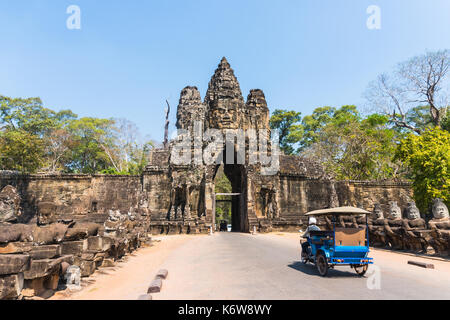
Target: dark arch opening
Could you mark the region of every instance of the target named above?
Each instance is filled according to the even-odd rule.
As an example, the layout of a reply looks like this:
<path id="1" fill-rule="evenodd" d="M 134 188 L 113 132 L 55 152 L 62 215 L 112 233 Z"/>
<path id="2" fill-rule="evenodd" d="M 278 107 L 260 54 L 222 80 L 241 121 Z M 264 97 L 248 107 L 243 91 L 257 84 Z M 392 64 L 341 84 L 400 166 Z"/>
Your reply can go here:
<path id="1" fill-rule="evenodd" d="M 244 165 L 230 165 L 226 164 L 222 165 L 224 174 L 229 181 L 231 185 L 231 193 L 240 195 L 229 196 L 225 196 L 230 199 L 231 205 L 231 223 L 233 232 L 249 232 L 248 220 L 247 211 L 247 186 L 246 171 Z M 215 179 L 216 179 L 218 171 L 221 166 L 216 166 Z M 220 221 L 216 221 L 216 223 L 220 223 Z M 222 197 L 219 199 L 223 199 L 223 195 Z"/>

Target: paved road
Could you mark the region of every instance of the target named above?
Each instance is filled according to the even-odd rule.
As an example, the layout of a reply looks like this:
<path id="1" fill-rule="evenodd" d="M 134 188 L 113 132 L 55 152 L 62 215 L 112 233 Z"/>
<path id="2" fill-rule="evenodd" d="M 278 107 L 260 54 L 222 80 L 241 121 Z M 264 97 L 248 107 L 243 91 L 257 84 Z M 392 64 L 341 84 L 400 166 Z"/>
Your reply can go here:
<path id="1" fill-rule="evenodd" d="M 375 259 L 380 271 L 380 289 L 369 289 L 367 283 L 376 284 L 371 274 L 361 279 L 350 267 L 341 267 L 330 271 L 327 278 L 320 277 L 312 264 L 304 265 L 299 262 L 299 235 L 254 235 L 235 233 L 217 233 L 208 237 L 194 237 L 173 251 L 160 266 L 169 269 L 169 277 L 164 282 L 162 293 L 152 295 L 154 299 L 192 299 L 197 300 L 220 299 L 450 299 L 450 262 L 437 261 L 382 251 L 374 251 L 370 254 Z M 435 264 L 436 270 L 426 269 L 406 264 L 408 260 L 426 261 Z"/>

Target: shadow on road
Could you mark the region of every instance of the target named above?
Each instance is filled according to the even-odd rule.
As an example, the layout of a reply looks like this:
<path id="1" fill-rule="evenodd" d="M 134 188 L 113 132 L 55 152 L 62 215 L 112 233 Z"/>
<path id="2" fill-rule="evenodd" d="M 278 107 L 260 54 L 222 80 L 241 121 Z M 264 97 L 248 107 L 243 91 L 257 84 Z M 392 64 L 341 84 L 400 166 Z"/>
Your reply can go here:
<path id="1" fill-rule="evenodd" d="M 309 275 L 318 276 L 316 277 L 321 277 L 317 270 L 317 268 L 312 263 L 304 264 L 298 261 L 295 261 L 287 266 L 291 268 Z M 351 270 L 349 266 L 343 266 L 337 268 L 348 268 L 352 271 L 344 271 L 337 269 L 329 269 L 327 277 L 331 278 L 352 277 L 359 277 L 353 269 L 352 268 Z"/>

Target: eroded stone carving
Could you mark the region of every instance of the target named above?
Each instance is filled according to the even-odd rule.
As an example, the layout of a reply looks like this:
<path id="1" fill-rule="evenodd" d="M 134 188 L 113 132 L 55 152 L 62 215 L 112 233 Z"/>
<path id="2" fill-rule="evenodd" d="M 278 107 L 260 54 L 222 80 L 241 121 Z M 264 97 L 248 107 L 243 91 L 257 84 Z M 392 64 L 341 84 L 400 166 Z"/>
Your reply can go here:
<path id="1" fill-rule="evenodd" d="M 372 217 L 372 219 L 376 220 L 379 219 L 384 219 L 384 214 L 382 209 L 379 203 L 376 203 L 374 206 Z"/>
<path id="2" fill-rule="evenodd" d="M 386 237 L 385 226 L 386 222 L 380 203 L 375 203 L 372 216 L 369 222 L 369 227 L 370 239 L 371 243 L 375 246 L 385 246 L 387 242 Z"/>
<path id="3" fill-rule="evenodd" d="M 443 201 L 441 201 L 443 200 L 438 198 L 433 200 L 432 210 L 433 216 L 436 219 L 448 219 L 449 217 L 449 211 L 447 207 Z"/>
<path id="4" fill-rule="evenodd" d="M 396 201 L 391 201 L 389 204 L 389 216 L 385 224 L 385 230 L 388 244 L 391 248 L 396 249 L 403 249 L 403 242 L 402 238 L 401 231 L 403 224 L 401 210 Z"/>
<path id="5" fill-rule="evenodd" d="M 207 115 L 210 128 L 222 129 L 233 129 L 244 128 L 243 124 L 245 111 L 245 105 L 240 88 L 239 84 L 226 58 L 223 58 L 215 72 L 209 84 L 208 90 L 206 94 L 205 101 L 208 108 L 208 115 Z"/>
<path id="6" fill-rule="evenodd" d="M 67 269 L 64 275 L 64 277 L 65 283 L 68 289 L 80 289 L 81 287 L 81 271 L 80 267 L 74 265 L 70 265 Z"/>
<path id="7" fill-rule="evenodd" d="M 4 187 L 0 193 L 0 222 L 16 222 L 21 215 L 22 214 L 20 206 L 21 199 L 19 193 L 13 186 L 9 185 Z"/>
<path id="8" fill-rule="evenodd" d="M 442 199 L 437 198 L 433 200 L 432 211 L 433 215 L 433 219 L 429 221 L 429 226 L 431 230 L 431 237 L 430 244 L 434 249 L 436 253 L 444 255 L 450 255 L 450 220 L 448 208 L 445 204 Z"/>
<path id="9" fill-rule="evenodd" d="M 391 201 L 389 204 L 389 214 L 388 219 L 393 219 L 391 220 L 400 219 L 402 218 L 401 211 L 400 207 L 398 206 L 396 201 Z"/>
<path id="10" fill-rule="evenodd" d="M 406 213 L 407 219 L 412 220 L 421 218 L 419 209 L 417 207 L 415 203 L 416 202 L 410 202 L 407 204 Z"/>
<path id="11" fill-rule="evenodd" d="M 426 230 L 426 222 L 420 216 L 420 211 L 416 206 L 415 202 L 409 202 L 406 209 L 406 213 L 407 219 L 403 219 L 403 230 L 404 234 L 403 241 L 403 248 L 413 251 L 418 252 L 426 253 L 427 251 L 430 235 L 428 230 Z"/>

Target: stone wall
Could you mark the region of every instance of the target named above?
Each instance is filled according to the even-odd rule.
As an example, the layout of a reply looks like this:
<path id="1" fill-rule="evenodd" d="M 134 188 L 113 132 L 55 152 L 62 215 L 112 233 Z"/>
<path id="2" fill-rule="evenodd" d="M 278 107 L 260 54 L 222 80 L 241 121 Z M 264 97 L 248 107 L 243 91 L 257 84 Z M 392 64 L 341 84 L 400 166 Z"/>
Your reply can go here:
<path id="1" fill-rule="evenodd" d="M 127 213 L 129 209 L 137 206 L 142 189 L 141 176 L 76 175 L 22 175 L 8 172 L 0 174 L 0 189 L 10 184 L 17 189 L 21 197 L 21 205 L 23 212 L 19 220 L 22 223 L 36 223 L 43 225 L 63 220 L 85 220 L 103 222 L 107 219 L 108 210 L 119 210 L 123 213 Z"/>
<path id="2" fill-rule="evenodd" d="M 22 175 L 12 172 L 0 173 L 0 185 L 3 190 L 0 194 L 0 299 L 34 299 L 38 297 L 47 297 L 73 279 L 78 285 L 81 277 L 88 277 L 100 266 L 113 266 L 114 262 L 151 240 L 150 233 L 150 214 L 146 195 L 142 190 L 141 176 L 67 175 Z"/>
<path id="3" fill-rule="evenodd" d="M 151 240 L 148 232 L 150 225 L 149 217 L 145 210 L 127 214 L 122 214 L 118 211 L 111 212 L 107 220 L 102 224 L 89 222 L 54 223 L 44 226 L 17 224 L 0 224 L 0 299 L 33 299 L 37 297 L 48 298 L 57 290 L 72 286 L 80 286 L 80 278 L 90 276 L 100 266 L 111 267 L 126 254 L 130 253 Z M 79 274 L 73 274 L 74 266 Z"/>

